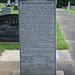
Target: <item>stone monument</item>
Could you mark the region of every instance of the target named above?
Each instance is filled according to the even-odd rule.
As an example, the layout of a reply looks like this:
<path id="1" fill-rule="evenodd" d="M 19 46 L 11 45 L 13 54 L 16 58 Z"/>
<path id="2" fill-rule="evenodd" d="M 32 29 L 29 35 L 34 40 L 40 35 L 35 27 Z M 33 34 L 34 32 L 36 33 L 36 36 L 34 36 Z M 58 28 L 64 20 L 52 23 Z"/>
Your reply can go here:
<path id="1" fill-rule="evenodd" d="M 4 7 L 3 9 L 2 7 L 2 14 L 11 14 L 11 8 Z"/>
<path id="2" fill-rule="evenodd" d="M 15 3 L 14 10 L 18 10 L 18 0 L 15 0 Z"/>
<path id="3" fill-rule="evenodd" d="M 69 0 L 67 9 L 70 9 L 70 2 Z"/>
<path id="4" fill-rule="evenodd" d="M 21 51 L 20 52 L 20 69 L 21 67 L 20 71 L 20 75 L 56 75 L 56 0 L 19 0 L 19 9 L 20 7 L 19 12 L 19 31 L 20 47 Z"/>
<path id="5" fill-rule="evenodd" d="M 0 42 L 19 42 L 19 31 L 18 18 L 18 14 L 4 14 L 6 15 L 3 14 L 1 15 L 0 16 Z"/>
<path id="6" fill-rule="evenodd" d="M 6 7 L 11 7 L 11 5 L 10 0 L 7 0 L 7 4 Z"/>

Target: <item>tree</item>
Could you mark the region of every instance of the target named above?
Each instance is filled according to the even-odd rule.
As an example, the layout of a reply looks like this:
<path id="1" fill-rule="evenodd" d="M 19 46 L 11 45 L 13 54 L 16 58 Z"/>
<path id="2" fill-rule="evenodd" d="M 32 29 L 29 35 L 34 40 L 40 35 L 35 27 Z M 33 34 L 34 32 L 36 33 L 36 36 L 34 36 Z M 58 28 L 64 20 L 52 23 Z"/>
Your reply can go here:
<path id="1" fill-rule="evenodd" d="M 57 0 L 57 7 L 61 8 L 62 7 L 64 6 L 65 2 L 64 0 Z"/>
<path id="2" fill-rule="evenodd" d="M 68 5 L 68 1 L 72 2 L 71 3 L 71 5 L 75 5 L 75 0 L 57 0 L 57 7 L 62 8 L 60 7 L 67 6 Z"/>
<path id="3" fill-rule="evenodd" d="M 0 3 L 7 3 L 7 0 L 0 0 Z M 15 2 L 15 0 L 10 0 L 11 2 Z"/>
<path id="4" fill-rule="evenodd" d="M 6 3 L 8 1 L 6 0 L 0 0 L 0 3 Z"/>
<path id="5" fill-rule="evenodd" d="M 69 1 L 72 3 L 70 4 L 75 6 L 75 0 L 69 0 Z"/>

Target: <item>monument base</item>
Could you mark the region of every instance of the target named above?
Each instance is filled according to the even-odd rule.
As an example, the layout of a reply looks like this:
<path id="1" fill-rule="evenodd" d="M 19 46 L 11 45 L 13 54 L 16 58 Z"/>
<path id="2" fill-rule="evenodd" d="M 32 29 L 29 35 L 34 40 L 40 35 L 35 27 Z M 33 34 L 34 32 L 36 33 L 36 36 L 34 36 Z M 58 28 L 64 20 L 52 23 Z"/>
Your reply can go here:
<path id="1" fill-rule="evenodd" d="M 15 70 L 12 75 L 20 75 L 20 70 Z M 56 75 L 64 75 L 64 72 L 62 71 L 58 71 L 57 70 Z"/>
<path id="2" fill-rule="evenodd" d="M 18 10 L 18 6 L 14 6 L 14 10 Z"/>

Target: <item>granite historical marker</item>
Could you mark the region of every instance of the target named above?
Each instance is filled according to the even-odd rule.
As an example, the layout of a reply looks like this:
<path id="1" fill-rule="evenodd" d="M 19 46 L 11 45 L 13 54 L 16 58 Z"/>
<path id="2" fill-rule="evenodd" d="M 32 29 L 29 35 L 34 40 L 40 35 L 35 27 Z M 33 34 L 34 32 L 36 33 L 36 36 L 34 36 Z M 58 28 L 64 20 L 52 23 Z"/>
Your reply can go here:
<path id="1" fill-rule="evenodd" d="M 57 0 L 19 0 L 19 26 L 20 42 L 20 47 L 21 51 L 20 53 L 21 61 L 20 59 L 21 63 L 20 61 L 21 67 L 20 65 L 21 69 L 20 72 L 21 74 L 19 75 L 56 75 L 56 3 L 55 1 Z"/>

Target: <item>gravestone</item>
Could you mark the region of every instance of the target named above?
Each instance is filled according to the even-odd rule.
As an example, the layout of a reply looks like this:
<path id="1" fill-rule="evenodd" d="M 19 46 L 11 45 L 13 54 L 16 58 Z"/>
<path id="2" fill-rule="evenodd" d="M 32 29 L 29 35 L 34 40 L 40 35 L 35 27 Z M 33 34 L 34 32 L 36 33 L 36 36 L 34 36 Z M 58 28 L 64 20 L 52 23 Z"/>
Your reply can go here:
<path id="1" fill-rule="evenodd" d="M 7 4 L 6 7 L 11 7 L 11 5 L 10 0 L 7 0 Z"/>
<path id="2" fill-rule="evenodd" d="M 15 6 L 15 2 L 11 2 L 11 5 L 14 6 Z"/>
<path id="3" fill-rule="evenodd" d="M 11 8 L 4 7 L 3 9 L 2 7 L 2 14 L 11 14 Z"/>
<path id="4" fill-rule="evenodd" d="M 56 75 L 56 3 L 55 1 L 57 0 L 19 0 L 19 9 L 20 7 L 19 12 L 19 30 L 20 46 L 21 51 L 20 54 L 20 58 L 21 56 L 20 63 L 20 69 L 21 67 L 20 72 L 21 74 L 19 75 Z"/>
<path id="5" fill-rule="evenodd" d="M 15 0 L 15 3 L 14 10 L 18 10 L 18 0 Z"/>
<path id="6" fill-rule="evenodd" d="M 70 6 L 71 11 L 72 10 L 75 10 L 75 6 Z"/>
<path id="7" fill-rule="evenodd" d="M 18 19 L 18 14 L 8 14 L 6 15 L 0 15 L 0 42 L 19 42 L 19 32 Z"/>
<path id="8" fill-rule="evenodd" d="M 67 9 L 70 9 L 70 2 L 69 0 Z"/>

